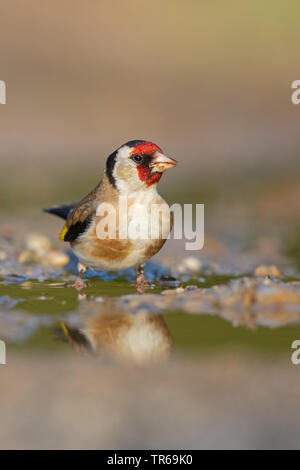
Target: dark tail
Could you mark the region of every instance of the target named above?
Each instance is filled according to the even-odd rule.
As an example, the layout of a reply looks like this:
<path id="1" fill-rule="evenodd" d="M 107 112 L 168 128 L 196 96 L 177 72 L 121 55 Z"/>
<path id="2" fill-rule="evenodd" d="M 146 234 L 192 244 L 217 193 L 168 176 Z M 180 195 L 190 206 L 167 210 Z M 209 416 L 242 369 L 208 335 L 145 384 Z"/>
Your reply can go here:
<path id="1" fill-rule="evenodd" d="M 63 205 L 52 206 L 52 207 L 45 209 L 43 209 L 44 212 L 52 214 L 57 216 L 65 220 L 66 220 L 68 216 L 72 211 L 76 205 L 74 202 L 73 204 Z"/>

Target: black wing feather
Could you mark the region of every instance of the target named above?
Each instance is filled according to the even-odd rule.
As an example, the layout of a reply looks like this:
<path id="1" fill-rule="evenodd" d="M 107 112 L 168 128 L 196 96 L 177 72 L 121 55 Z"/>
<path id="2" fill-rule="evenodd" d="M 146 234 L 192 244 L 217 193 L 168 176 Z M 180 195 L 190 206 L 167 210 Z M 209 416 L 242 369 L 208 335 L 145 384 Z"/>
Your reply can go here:
<path id="1" fill-rule="evenodd" d="M 64 237 L 64 241 L 67 242 L 71 242 L 76 241 L 77 238 L 88 229 L 90 223 L 92 219 L 92 217 L 90 214 L 85 220 L 81 222 L 79 221 L 71 225 L 66 233 Z"/>
<path id="2" fill-rule="evenodd" d="M 76 205 L 74 202 L 73 204 L 63 205 L 52 206 L 52 207 L 45 209 L 43 209 L 44 212 L 52 214 L 57 216 L 65 220 L 66 220 L 72 211 L 76 206 Z"/>

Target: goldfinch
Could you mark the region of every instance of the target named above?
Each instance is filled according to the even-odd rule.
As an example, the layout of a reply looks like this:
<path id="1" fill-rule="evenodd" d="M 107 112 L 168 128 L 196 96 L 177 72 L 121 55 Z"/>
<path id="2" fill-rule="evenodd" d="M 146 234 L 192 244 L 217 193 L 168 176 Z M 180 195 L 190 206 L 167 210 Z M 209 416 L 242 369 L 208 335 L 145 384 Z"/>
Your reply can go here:
<path id="1" fill-rule="evenodd" d="M 81 277 L 88 268 L 92 269 L 113 271 L 134 268 L 137 275 L 136 285 L 138 292 L 144 292 L 145 288 L 149 285 L 144 275 L 144 268 L 145 262 L 158 252 L 165 242 L 168 235 L 163 227 L 167 227 L 168 233 L 171 225 L 171 213 L 167 204 L 157 191 L 157 184 L 165 170 L 177 165 L 176 160 L 165 156 L 160 147 L 151 142 L 143 140 L 132 140 L 121 146 L 107 158 L 103 177 L 99 184 L 85 197 L 77 204 L 50 207 L 44 211 L 67 219 L 59 237 L 61 241 L 69 242 L 73 251 L 79 260 L 78 268 L 79 274 L 74 286 L 80 291 L 85 285 Z M 143 217 L 153 221 L 149 217 L 154 206 L 160 214 L 157 227 L 146 225 L 147 237 L 144 232 L 139 237 L 134 229 L 130 234 L 127 227 L 134 228 L 136 223 L 143 225 Z M 104 216 L 106 227 L 115 225 L 113 235 L 99 236 L 99 223 L 104 223 Z M 99 208 L 108 208 L 104 214 Z M 110 206 L 113 210 L 109 211 Z"/>

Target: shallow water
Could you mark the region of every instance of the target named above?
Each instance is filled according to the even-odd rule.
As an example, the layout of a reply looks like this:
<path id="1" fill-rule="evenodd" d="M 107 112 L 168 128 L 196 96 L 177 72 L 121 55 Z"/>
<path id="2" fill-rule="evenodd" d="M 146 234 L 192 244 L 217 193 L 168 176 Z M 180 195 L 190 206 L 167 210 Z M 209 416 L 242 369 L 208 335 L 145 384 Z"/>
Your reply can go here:
<path id="1" fill-rule="evenodd" d="M 236 321 L 235 304 L 232 313 L 221 315 L 202 304 L 195 313 L 194 302 L 191 308 L 177 308 L 189 304 L 198 294 L 199 290 L 183 295 L 160 295 L 164 289 L 156 281 L 145 296 L 136 295 L 134 286 L 128 281 L 128 276 L 123 275 L 118 278 L 105 281 L 94 278 L 88 279 L 89 286 L 81 296 L 70 286 L 72 281 L 67 278 L 50 279 L 43 282 L 32 280 L 1 280 L 0 285 L 0 311 L 1 339 L 6 341 L 8 351 L 33 352 L 44 352 L 55 351 L 65 354 L 75 352 L 94 352 L 117 358 L 128 359 L 127 353 L 133 344 L 142 344 L 151 360 L 165 359 L 170 353 L 184 355 L 211 354 L 222 351 L 227 352 L 286 356 L 289 361 L 291 353 L 291 343 L 300 336 L 300 325 L 297 320 L 289 324 L 284 316 L 285 325 L 269 324 L 265 326 Z M 193 285 L 210 294 L 216 285 L 222 288 L 234 281 L 235 277 L 210 275 L 192 278 L 180 283 L 181 286 Z M 141 355 L 141 349 L 133 354 Z M 109 336 L 105 337 L 105 331 L 109 331 Z"/>

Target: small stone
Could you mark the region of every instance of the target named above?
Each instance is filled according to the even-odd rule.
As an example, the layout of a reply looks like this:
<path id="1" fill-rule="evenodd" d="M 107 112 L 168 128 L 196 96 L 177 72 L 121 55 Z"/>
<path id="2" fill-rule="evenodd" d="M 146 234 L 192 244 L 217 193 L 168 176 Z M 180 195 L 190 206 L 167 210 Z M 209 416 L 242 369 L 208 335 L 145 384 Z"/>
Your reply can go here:
<path id="1" fill-rule="evenodd" d="M 24 281 L 21 285 L 22 288 L 25 289 L 31 289 L 33 287 L 33 283 L 30 281 Z"/>
<path id="2" fill-rule="evenodd" d="M 45 236 L 41 234 L 35 233 L 31 233 L 27 236 L 26 241 L 26 245 L 27 249 L 36 253 L 40 255 L 43 255 L 51 250 L 51 244 L 48 238 Z"/>
<path id="3" fill-rule="evenodd" d="M 197 257 L 193 256 L 188 256 L 184 258 L 183 262 L 186 267 L 189 271 L 195 272 L 199 272 L 201 268 L 202 264 L 200 260 Z"/>
<path id="4" fill-rule="evenodd" d="M 6 259 L 7 258 L 7 254 L 3 251 L 0 251 L 0 261 L 2 261 Z"/>
<path id="5" fill-rule="evenodd" d="M 18 262 L 21 264 L 28 264 L 39 263 L 40 261 L 40 259 L 38 255 L 29 250 L 23 250 L 25 251 L 21 252 L 18 258 Z"/>
<path id="6" fill-rule="evenodd" d="M 184 263 L 182 262 L 183 263 L 178 264 L 175 269 L 175 271 L 181 274 L 185 273 L 186 271 L 186 267 Z"/>
<path id="7" fill-rule="evenodd" d="M 165 275 L 161 277 L 159 281 L 160 286 L 165 288 L 166 287 L 178 287 L 180 283 L 180 281 L 175 278 L 171 276 L 167 276 Z"/>
<path id="8" fill-rule="evenodd" d="M 61 267 L 66 266 L 69 262 L 70 261 L 69 257 L 66 253 L 58 251 L 50 251 L 44 256 L 42 260 L 43 264 L 56 267 Z"/>
<path id="9" fill-rule="evenodd" d="M 185 274 L 189 273 L 198 274 L 200 271 L 202 267 L 202 263 L 201 263 L 200 259 L 195 256 L 186 256 L 185 258 L 180 261 L 178 265 L 174 267 L 173 271 L 181 274 Z"/>
<path id="10" fill-rule="evenodd" d="M 182 287 L 179 287 L 175 289 L 176 293 L 179 294 L 186 292 L 184 291 L 186 290 Z"/>
<path id="11" fill-rule="evenodd" d="M 162 291 L 161 294 L 164 295 L 175 295 L 176 293 L 176 289 L 166 289 Z"/>
<path id="12" fill-rule="evenodd" d="M 185 292 L 185 289 L 182 287 L 178 287 L 175 289 L 169 289 L 163 290 L 161 294 L 164 295 L 173 295 L 180 294 Z"/>
<path id="13" fill-rule="evenodd" d="M 273 277 L 280 277 L 281 273 L 277 267 L 273 265 L 269 266 L 263 265 L 259 265 L 255 270 L 255 276 L 264 277 L 270 276 Z"/>
<path id="14" fill-rule="evenodd" d="M 66 282 L 53 282 L 48 285 L 51 287 L 66 287 Z"/>

